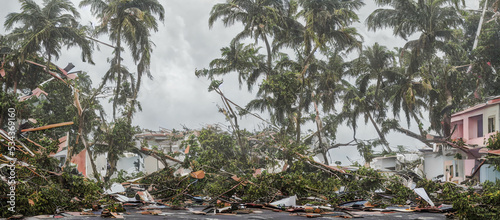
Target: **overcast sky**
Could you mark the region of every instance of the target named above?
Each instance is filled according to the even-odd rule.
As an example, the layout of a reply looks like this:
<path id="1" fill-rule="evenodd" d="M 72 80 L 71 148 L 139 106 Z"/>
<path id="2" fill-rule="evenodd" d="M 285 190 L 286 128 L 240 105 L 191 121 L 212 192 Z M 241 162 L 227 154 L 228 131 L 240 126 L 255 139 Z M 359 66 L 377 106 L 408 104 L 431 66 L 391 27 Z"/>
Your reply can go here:
<path id="1" fill-rule="evenodd" d="M 208 16 L 213 5 L 225 1 L 221 0 L 160 0 L 165 9 L 165 22 L 161 24 L 158 33 L 152 33 L 152 39 L 156 45 L 153 52 L 151 63 L 151 69 L 154 80 L 144 79 L 139 96 L 143 110 L 135 115 L 134 124 L 153 130 L 157 130 L 161 127 L 169 129 L 181 129 L 182 125 L 194 129 L 200 128 L 206 125 L 219 123 L 227 124 L 222 114 L 218 113 L 217 105 L 222 105 L 218 95 L 207 90 L 210 82 L 205 78 L 197 78 L 194 74 L 195 69 L 206 68 L 212 59 L 220 57 L 220 48 L 227 46 L 233 37 L 243 29 L 239 24 L 226 29 L 220 22 L 216 23 L 212 29 L 208 29 Z M 80 70 L 87 71 L 93 80 L 94 88 L 99 83 L 104 73 L 109 69 L 109 64 L 105 61 L 112 56 L 112 51 L 105 46 L 101 46 L 101 51 L 95 51 L 93 56 L 95 65 L 90 65 L 81 61 L 79 49 L 74 48 L 62 53 L 61 58 L 54 62 L 63 68 L 70 61 L 76 66 L 73 71 Z M 374 32 L 369 32 L 363 24 L 365 19 L 375 8 L 375 4 L 370 0 L 358 13 L 361 23 L 354 25 L 363 36 L 365 46 L 371 46 L 376 42 L 389 48 L 400 47 L 406 42 L 394 36 L 390 30 Z M 224 77 L 223 89 L 227 97 L 243 107 L 255 96 L 246 91 L 246 85 L 239 90 L 237 78 L 233 76 Z M 391 133 L 387 138 L 392 146 L 403 145 L 411 149 L 421 148 L 423 144 L 413 139 L 400 134 Z M 4 23 L 6 15 L 11 12 L 20 12 L 20 3 L 14 0 L 8 1 L 3 0 L 0 12 L 0 25 Z M 377 137 L 374 129 L 360 121 L 358 131 L 360 138 L 369 139 Z M 97 20 L 91 15 L 89 7 L 79 9 L 82 24 L 97 24 Z M 246 117 L 241 119 L 244 126 L 251 130 L 258 129 L 261 122 L 253 117 Z M 350 155 L 351 159 L 358 160 L 362 158 L 351 148 L 332 150 L 334 155 Z M 339 129 L 338 140 L 343 143 L 352 140 L 352 131 L 345 129 Z M 136 69 L 130 57 L 125 57 L 125 65 L 132 71 Z M 474 0 L 469 0 L 469 8 L 478 9 L 478 3 Z M 343 156 L 334 158 L 347 164 L 347 159 Z M 105 35 L 99 40 L 110 42 Z M 5 30 L 0 27 L 0 34 L 5 34 Z M 112 114 L 108 104 L 107 115 Z M 73 0 L 74 4 L 78 6 L 79 1 Z M 100 100 L 104 104 L 108 100 Z"/>

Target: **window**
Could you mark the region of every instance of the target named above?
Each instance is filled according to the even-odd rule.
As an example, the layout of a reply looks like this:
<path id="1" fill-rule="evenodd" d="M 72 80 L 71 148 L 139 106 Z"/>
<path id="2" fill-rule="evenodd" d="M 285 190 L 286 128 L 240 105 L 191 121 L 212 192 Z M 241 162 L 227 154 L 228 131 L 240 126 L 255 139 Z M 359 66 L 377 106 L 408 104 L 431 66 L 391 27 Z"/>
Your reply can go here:
<path id="1" fill-rule="evenodd" d="M 488 116 L 488 133 L 491 133 L 495 131 L 495 118 L 494 116 L 490 116 L 489 118 Z"/>
<path id="2" fill-rule="evenodd" d="M 468 131 L 469 135 L 469 139 L 473 139 L 483 137 L 483 129 L 485 133 L 486 131 L 487 133 L 487 124 L 484 125 L 484 129 L 483 126 L 483 115 L 481 114 L 479 115 L 478 115 L 471 117 L 468 118 L 469 124 Z M 488 123 L 487 118 L 486 116 L 485 119 L 484 123 Z"/>
<path id="3" fill-rule="evenodd" d="M 478 119 L 477 122 L 477 137 L 483 137 L 483 121 L 482 117 Z"/>

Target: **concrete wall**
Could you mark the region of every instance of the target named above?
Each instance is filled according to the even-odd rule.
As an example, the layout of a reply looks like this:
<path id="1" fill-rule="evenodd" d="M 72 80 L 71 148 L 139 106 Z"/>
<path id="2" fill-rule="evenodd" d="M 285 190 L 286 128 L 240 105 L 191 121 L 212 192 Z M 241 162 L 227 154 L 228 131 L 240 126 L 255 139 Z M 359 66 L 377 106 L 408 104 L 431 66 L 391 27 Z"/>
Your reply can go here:
<path id="1" fill-rule="evenodd" d="M 388 157 L 380 157 L 374 158 L 370 165 L 372 168 L 380 170 L 386 169 L 393 170 L 396 168 L 396 163 L 397 157 L 395 156 L 392 156 Z"/>
<path id="2" fill-rule="evenodd" d="M 444 175 L 446 170 L 445 167 L 445 161 L 448 161 L 453 160 L 453 156 L 448 156 L 440 155 L 437 153 L 425 153 L 423 157 L 424 157 L 424 172 L 426 176 L 426 178 L 430 180 L 438 176 L 439 175 Z M 445 176 L 440 179 L 443 181 L 445 181 Z"/>
<path id="3" fill-rule="evenodd" d="M 498 131 L 500 110 L 500 105 L 494 105 L 490 107 L 484 109 L 483 116 L 483 130 L 485 135 L 488 134 L 488 118 L 490 117 L 494 117 L 495 131 Z M 489 134 L 493 133 L 495 132 L 492 132 Z"/>
<path id="4" fill-rule="evenodd" d="M 106 174 L 107 162 L 107 153 L 103 154 L 97 155 L 95 160 L 94 161 L 96 165 L 97 170 L 101 177 L 105 175 Z M 93 171 L 92 168 L 88 154 L 87 155 L 86 165 L 87 171 L 87 177 L 91 179 L 95 179 L 93 175 Z"/>
<path id="5" fill-rule="evenodd" d="M 466 176 L 470 176 L 472 173 L 476 163 L 476 160 L 474 159 L 466 159 L 468 160 L 464 160 L 464 176 L 465 174 L 464 178 Z"/>
<path id="6" fill-rule="evenodd" d="M 164 165 L 159 161 L 153 157 L 152 156 L 148 156 L 144 158 L 144 171 L 147 175 L 148 174 L 155 172 L 164 168 Z"/>
<path id="7" fill-rule="evenodd" d="M 127 172 L 127 174 L 137 173 L 137 172 L 142 171 L 143 171 L 142 164 L 143 166 L 143 158 L 137 155 L 138 156 L 126 157 L 121 157 L 117 163 L 117 171 L 123 170 Z M 137 170 L 137 169 L 135 166 L 134 162 L 137 162 L 139 159 L 140 165 L 140 167 L 138 171 Z M 113 175 L 114 178 L 117 175 Z"/>
<path id="8" fill-rule="evenodd" d="M 494 167 L 489 165 L 490 164 L 484 164 L 480 169 L 480 182 L 483 183 L 486 181 L 489 181 L 494 182 L 498 180 L 500 180 L 500 172 L 496 171 Z"/>

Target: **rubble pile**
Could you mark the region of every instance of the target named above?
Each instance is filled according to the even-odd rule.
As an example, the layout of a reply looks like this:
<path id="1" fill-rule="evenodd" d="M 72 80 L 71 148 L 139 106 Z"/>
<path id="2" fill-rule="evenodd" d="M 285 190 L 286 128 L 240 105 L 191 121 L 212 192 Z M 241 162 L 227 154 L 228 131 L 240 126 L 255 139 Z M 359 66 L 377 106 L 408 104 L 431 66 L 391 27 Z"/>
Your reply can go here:
<path id="1" fill-rule="evenodd" d="M 211 128 L 203 130 L 197 135 L 183 141 L 184 154 L 183 158 L 156 172 L 133 179 L 116 178 L 109 182 L 95 182 L 78 175 L 70 167 L 58 173 L 48 170 L 57 170 L 57 161 L 43 154 L 25 158 L 19 176 L 24 182 L 18 185 L 20 213 L 27 216 L 45 217 L 50 213 L 52 217 L 79 216 L 99 216 L 109 218 L 123 218 L 129 215 L 171 215 L 175 213 L 198 215 L 236 215 L 280 213 L 287 215 L 313 218 L 318 217 L 332 217 L 351 218 L 363 216 L 366 212 L 383 214 L 398 213 L 420 213 L 424 212 L 445 213 L 450 217 L 465 218 L 488 218 L 496 215 L 500 206 L 500 184 L 486 183 L 481 186 L 471 187 L 460 185 L 456 183 L 426 180 L 409 170 L 394 172 L 381 171 L 361 166 L 332 166 L 319 162 L 308 156 L 305 147 L 289 145 L 281 148 L 277 145 L 259 149 L 259 145 L 269 144 L 269 134 L 247 138 L 247 146 L 255 146 L 250 154 L 246 148 L 235 145 L 235 139 L 229 134 Z M 3 182 L 0 189 L 7 194 L 8 186 Z M 157 155 L 167 158 L 176 156 L 159 153 L 155 151 Z M 37 166 L 24 165 L 31 162 Z M 1 216 L 9 216 L 4 211 Z M 41 168 L 44 163 L 45 169 Z"/>

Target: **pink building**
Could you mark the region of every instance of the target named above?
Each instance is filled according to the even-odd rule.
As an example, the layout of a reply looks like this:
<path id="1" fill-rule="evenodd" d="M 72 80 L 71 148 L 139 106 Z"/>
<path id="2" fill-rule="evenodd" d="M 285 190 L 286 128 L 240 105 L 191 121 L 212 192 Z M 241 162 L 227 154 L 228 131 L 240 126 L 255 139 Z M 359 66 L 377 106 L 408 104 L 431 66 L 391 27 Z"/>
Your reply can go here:
<path id="1" fill-rule="evenodd" d="M 422 149 L 424 156 L 424 167 L 427 178 L 434 178 L 438 176 L 444 181 L 451 181 L 459 183 L 471 177 L 481 182 L 488 180 L 495 181 L 500 173 L 496 172 L 489 166 L 483 166 L 484 162 L 483 156 L 490 152 L 485 147 L 487 139 L 498 131 L 500 115 L 500 96 L 497 96 L 484 103 L 480 104 L 474 106 L 453 114 L 451 120 L 452 135 L 450 139 L 457 140 L 461 139 L 465 142 L 465 146 L 458 146 L 452 147 L 445 145 L 437 145 L 433 150 L 427 149 Z"/>
<path id="2" fill-rule="evenodd" d="M 495 133 L 498 129 L 500 114 L 500 97 L 495 97 L 495 98 L 486 102 L 453 114 L 451 120 L 452 126 L 455 130 L 452 135 L 452 139 L 462 138 L 468 146 L 477 146 L 481 147 L 485 146 L 485 142 L 489 136 Z"/>

